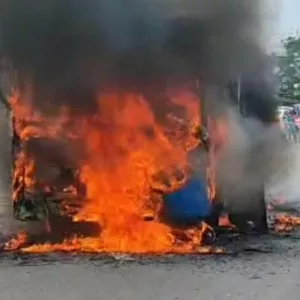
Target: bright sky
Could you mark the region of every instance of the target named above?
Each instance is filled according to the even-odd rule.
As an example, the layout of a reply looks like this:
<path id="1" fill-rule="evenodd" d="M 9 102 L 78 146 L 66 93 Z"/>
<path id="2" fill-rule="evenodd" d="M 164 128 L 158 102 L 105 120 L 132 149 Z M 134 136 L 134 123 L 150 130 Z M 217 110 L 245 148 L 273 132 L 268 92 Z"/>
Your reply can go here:
<path id="1" fill-rule="evenodd" d="M 270 47 L 271 52 L 281 52 L 282 48 L 280 45 L 280 41 L 285 37 L 289 35 L 296 35 L 298 32 L 300 35 L 300 0 L 277 0 L 279 4 L 278 9 L 278 16 L 275 21 L 275 27 L 273 31 L 274 36 L 272 37 Z M 269 2 L 274 3 L 276 0 L 269 0 Z"/>
<path id="2" fill-rule="evenodd" d="M 280 0 L 280 14 L 278 27 L 278 31 L 280 35 L 295 34 L 298 30 L 300 33 L 300 1 L 298 0 Z"/>

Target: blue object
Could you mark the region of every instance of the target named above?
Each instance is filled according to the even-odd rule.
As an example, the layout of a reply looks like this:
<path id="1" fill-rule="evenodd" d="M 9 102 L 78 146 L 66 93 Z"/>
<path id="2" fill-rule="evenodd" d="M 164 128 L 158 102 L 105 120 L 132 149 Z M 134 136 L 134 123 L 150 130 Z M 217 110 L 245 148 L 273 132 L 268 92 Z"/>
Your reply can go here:
<path id="1" fill-rule="evenodd" d="M 199 221 L 210 215 L 211 209 L 211 204 L 208 197 L 206 183 L 205 181 L 198 178 L 191 178 L 182 188 L 169 194 L 164 195 L 163 199 L 164 201 L 164 213 L 167 219 L 175 222 L 184 223 L 191 223 Z"/>

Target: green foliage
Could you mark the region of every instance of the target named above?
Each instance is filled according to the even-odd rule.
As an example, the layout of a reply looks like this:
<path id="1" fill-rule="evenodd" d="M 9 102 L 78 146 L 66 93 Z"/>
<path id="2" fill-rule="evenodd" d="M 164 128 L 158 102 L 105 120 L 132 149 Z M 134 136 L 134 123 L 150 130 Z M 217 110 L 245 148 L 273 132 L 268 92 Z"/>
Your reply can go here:
<path id="1" fill-rule="evenodd" d="M 284 48 L 286 53 L 278 59 L 278 73 L 280 81 L 279 91 L 279 95 L 287 98 L 300 100 L 300 36 L 293 37 L 291 36 L 283 41 Z"/>

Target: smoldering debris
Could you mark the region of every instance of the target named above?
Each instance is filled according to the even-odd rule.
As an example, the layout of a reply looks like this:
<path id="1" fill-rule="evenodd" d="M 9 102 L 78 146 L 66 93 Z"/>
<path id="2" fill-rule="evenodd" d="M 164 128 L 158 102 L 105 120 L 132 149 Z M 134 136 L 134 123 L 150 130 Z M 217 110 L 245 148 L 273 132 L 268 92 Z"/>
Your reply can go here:
<path id="1" fill-rule="evenodd" d="M 254 0 L 185 0 L 169 1 L 132 0 L 125 3 L 120 0 L 110 1 L 90 0 L 86 1 L 58 0 L 39 1 L 35 0 L 2 0 L 0 6 L 0 22 L 1 54 L 12 62 L 19 75 L 19 84 L 31 81 L 33 89 L 33 99 L 37 108 L 56 107 L 55 105 L 66 104 L 73 108 L 92 108 L 99 89 L 138 89 L 147 94 L 147 91 L 177 82 L 199 79 L 203 82 L 227 82 L 238 74 L 250 72 L 265 63 L 258 38 L 262 31 L 260 24 L 262 1 Z"/>
<path id="2" fill-rule="evenodd" d="M 295 211 L 300 211 L 299 203 L 300 195 L 300 191 L 299 187 L 298 178 L 300 168 L 299 151 L 299 144 L 292 144 L 283 153 L 285 164 L 279 164 L 278 169 L 272 175 L 269 181 L 268 186 L 268 195 L 270 202 L 275 201 L 276 205 L 276 209 L 279 209 Z"/>

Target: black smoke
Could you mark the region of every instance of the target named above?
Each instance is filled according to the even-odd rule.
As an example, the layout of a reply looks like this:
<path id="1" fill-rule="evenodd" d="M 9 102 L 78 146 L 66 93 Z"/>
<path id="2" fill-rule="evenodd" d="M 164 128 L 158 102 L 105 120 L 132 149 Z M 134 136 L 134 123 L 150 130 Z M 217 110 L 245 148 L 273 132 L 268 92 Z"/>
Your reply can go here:
<path id="1" fill-rule="evenodd" d="M 38 109 L 49 109 L 64 104 L 80 110 L 94 108 L 97 93 L 102 89 L 138 90 L 147 95 L 157 94 L 168 85 L 176 85 L 197 79 L 202 82 L 224 85 L 238 75 L 255 73 L 261 66 L 264 60 L 258 38 L 261 31 L 260 9 L 263 1 L 253 0 L 160 0 L 113 0 L 109 1 L 99 0 L 2 0 L 0 6 L 0 50 L 2 56 L 9 59 L 18 72 L 20 86 L 30 79 L 33 87 L 33 99 Z M 163 102 L 163 98 L 155 101 Z"/>
<path id="2" fill-rule="evenodd" d="M 236 80 L 228 86 L 229 92 L 234 105 L 239 107 L 239 109 L 243 117 L 248 118 L 254 118 L 265 124 L 272 124 L 275 119 L 275 115 L 276 105 L 275 96 L 276 92 L 272 83 L 273 75 L 272 77 L 271 68 L 254 73 L 250 74 L 246 76 L 241 76 Z"/>

